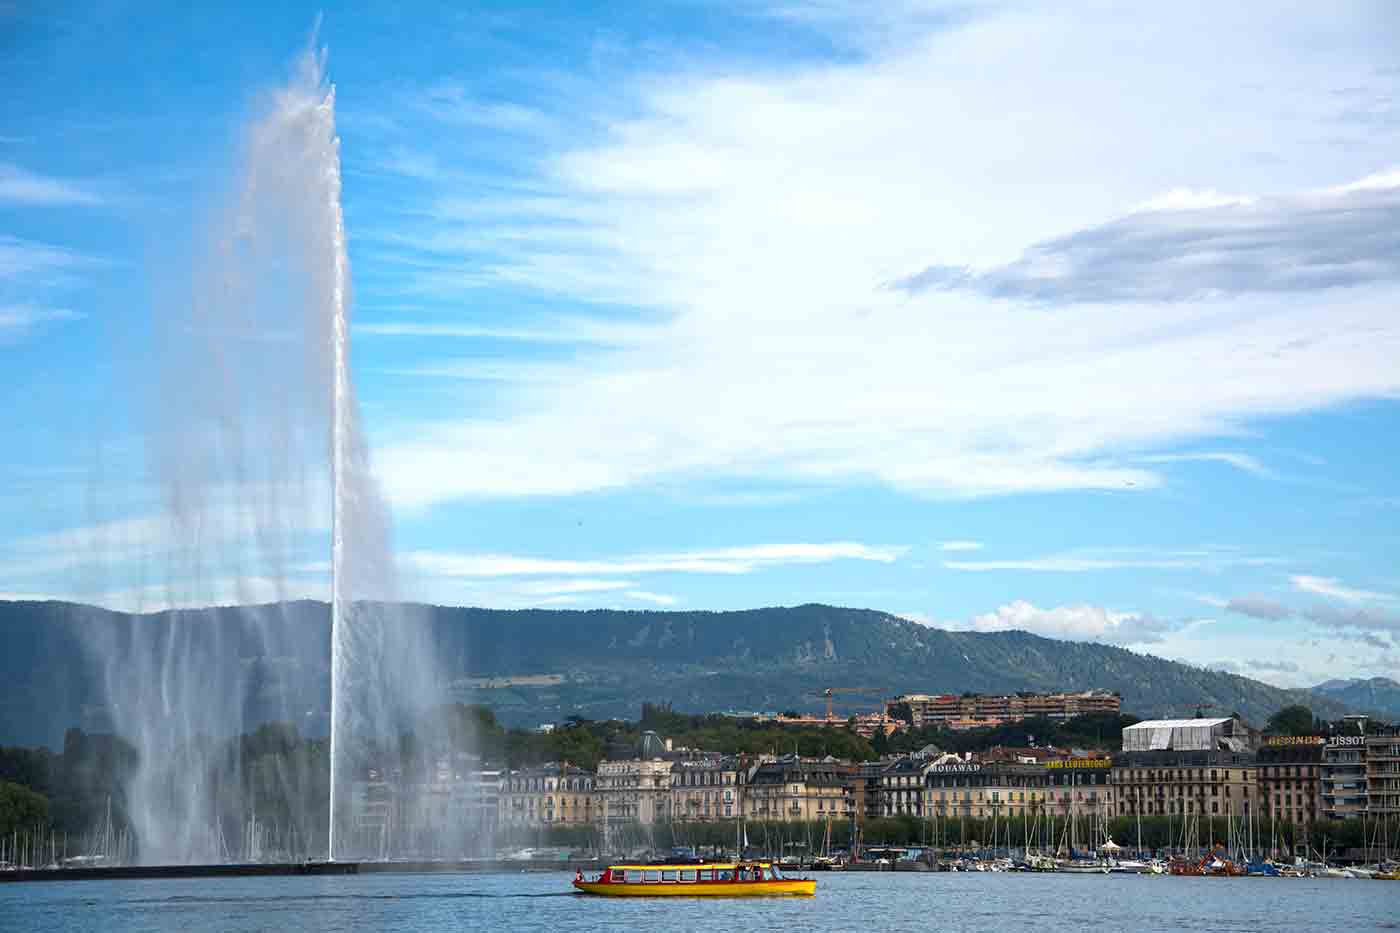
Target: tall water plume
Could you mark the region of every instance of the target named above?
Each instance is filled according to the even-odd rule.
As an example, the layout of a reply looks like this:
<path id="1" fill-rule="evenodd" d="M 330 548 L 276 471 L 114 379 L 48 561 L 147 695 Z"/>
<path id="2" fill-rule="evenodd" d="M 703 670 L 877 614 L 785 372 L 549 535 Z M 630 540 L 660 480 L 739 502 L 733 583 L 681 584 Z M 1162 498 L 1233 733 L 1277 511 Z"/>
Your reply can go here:
<path id="1" fill-rule="evenodd" d="M 334 90 L 324 79 L 323 56 L 308 52 L 289 83 L 269 95 L 242 137 L 241 167 L 193 244 L 192 276 L 176 298 L 158 302 L 154 366 L 159 378 L 148 455 L 163 507 L 149 520 L 140 554 L 154 580 L 136 589 L 143 599 L 174 607 L 235 604 L 216 613 L 177 609 L 158 617 L 135 617 L 115 631 L 89 633 L 114 729 L 136 746 L 141 763 L 127 790 L 127 806 L 144 862 L 217 861 L 263 853 L 268 838 L 288 857 L 359 855 L 346 810 L 350 783 L 369 769 L 396 771 L 400 732 L 432 701 L 437 679 L 425 627 L 397 604 L 388 511 L 373 477 L 351 378 L 349 327 L 351 300 Z M 251 731 L 270 717 L 329 738 L 329 748 L 265 757 L 265 746 L 294 741 L 281 732 L 234 744 L 228 738 Z M 297 598 L 325 595 L 329 573 L 330 638 L 320 609 Z"/>

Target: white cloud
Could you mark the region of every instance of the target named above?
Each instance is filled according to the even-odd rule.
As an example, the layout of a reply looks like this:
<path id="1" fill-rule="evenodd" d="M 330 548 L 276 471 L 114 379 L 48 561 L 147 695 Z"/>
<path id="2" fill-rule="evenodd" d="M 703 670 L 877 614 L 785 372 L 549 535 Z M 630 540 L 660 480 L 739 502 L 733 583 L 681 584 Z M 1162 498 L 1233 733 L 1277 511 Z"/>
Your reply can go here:
<path id="1" fill-rule="evenodd" d="M 411 551 L 403 555 L 403 564 L 422 577 L 461 578 L 483 578 L 546 575 L 567 576 L 635 575 L 657 573 L 745 574 L 767 567 L 796 564 L 812 564 L 847 559 L 892 563 L 904 552 L 904 548 L 871 546 L 854 542 L 835 542 L 823 544 L 796 543 L 635 555 L 614 559 L 553 559 L 500 554 L 463 554 L 421 550 Z"/>
<path id="2" fill-rule="evenodd" d="M 69 322 L 83 319 L 84 315 L 68 309 L 39 307 L 30 304 L 18 305 L 0 306 L 0 342 L 19 338 L 27 335 L 44 324 L 60 322 Z"/>
<path id="3" fill-rule="evenodd" d="M 991 560 L 960 560 L 944 561 L 943 566 L 948 569 L 972 572 L 1021 571 L 1064 573 L 1079 573 L 1128 569 L 1220 571 L 1229 567 L 1250 566 L 1266 566 L 1281 563 L 1280 559 L 1269 557 L 1255 557 L 1229 551 L 1210 550 L 1163 551 L 1159 552 L 1128 549 L 1100 551 L 1076 551 L 1025 559 Z"/>
<path id="4" fill-rule="evenodd" d="M 0 234 L 0 282 L 28 277 L 38 278 L 51 282 L 61 282 L 65 280 L 67 271 L 76 268 L 100 265 L 99 261 L 67 248 L 46 243 Z"/>
<path id="5" fill-rule="evenodd" d="M 12 163 L 0 162 L 0 201 L 30 206 L 99 206 L 105 200 L 87 185 L 36 174 Z"/>
<path id="6" fill-rule="evenodd" d="M 1025 600 L 1017 600 L 965 622 L 934 623 L 937 627 L 963 631 L 986 632 L 1021 630 L 1052 638 L 1080 641 L 1096 641 L 1117 644 L 1141 644 L 1159 641 L 1164 633 L 1181 626 L 1142 613 L 1126 612 L 1088 605 L 1041 608 Z"/>
<path id="7" fill-rule="evenodd" d="M 635 582 L 623 580 L 581 579 L 524 581 L 516 584 L 515 589 L 522 594 L 546 596 L 605 592 L 630 589 L 636 586 Z"/>
<path id="8" fill-rule="evenodd" d="M 1256 457 L 1239 452 L 1219 451 L 1208 451 L 1204 452 L 1186 452 L 1149 456 L 1142 458 L 1145 463 L 1207 462 L 1222 463 L 1263 478 L 1277 478 L 1277 474 L 1259 461 Z"/>
<path id="9" fill-rule="evenodd" d="M 1295 589 L 1304 592 L 1329 597 L 1351 603 L 1374 601 L 1393 601 L 1397 598 L 1390 594 L 1345 586 L 1337 578 L 1306 575 L 1291 576 L 1291 582 Z"/>
<path id="10" fill-rule="evenodd" d="M 838 65 L 725 62 L 715 69 L 622 75 L 574 114 L 514 193 L 493 192 L 485 205 L 431 184 L 394 248 L 435 262 L 405 287 L 463 303 L 484 283 L 641 310 L 645 345 L 622 344 L 605 362 L 582 356 L 562 383 L 509 385 L 485 411 L 399 431 L 377 459 L 394 502 L 408 507 L 473 497 L 569 494 L 715 476 L 830 485 L 874 482 L 922 496 L 972 496 L 1060 490 L 1142 491 L 1166 482 L 1145 455 L 1202 456 L 1263 475 L 1263 465 L 1233 452 L 1192 454 L 1202 439 L 1235 435 L 1251 420 L 1400 392 L 1400 284 L 1385 250 L 1359 253 L 1358 239 L 1328 240 L 1329 224 L 1382 220 L 1396 190 L 1382 176 L 1342 195 L 1324 189 L 1375 173 L 1383 153 L 1400 151 L 1400 129 L 1350 123 L 1336 86 L 1394 95 L 1391 53 L 1364 22 L 1303 11 L 1271 31 L 1246 28 L 1258 10 L 1155 9 L 1152 31 L 1126 12 L 1033 12 L 1014 7 L 934 30 L 918 21 Z M 927 265 L 997 269 L 1038 245 L 1121 221 L 1170 227 L 1254 206 L 1220 206 L 1215 194 L 1153 198 L 1177 190 L 1239 192 L 1274 208 L 1286 201 L 1319 277 L 1330 245 L 1347 274 L 1324 291 L 1221 290 L 1220 267 L 1173 266 L 1173 281 L 1215 296 L 1194 303 L 1121 298 L 1038 309 L 965 290 L 907 295 L 883 286 Z M 428 125 L 444 164 L 471 142 L 448 119 Z M 1296 54 L 1314 29 L 1327 29 L 1336 41 Z M 1351 200 L 1367 209 L 1348 219 L 1328 207 Z M 1385 245 L 1392 234 L 1381 224 L 1370 243 Z M 385 232 L 358 231 L 383 244 Z"/>
<path id="11" fill-rule="evenodd" d="M 939 550 L 946 552 L 964 552 L 981 550 L 983 546 L 982 542 L 962 540 L 955 540 L 943 542 L 939 545 Z"/>
<path id="12" fill-rule="evenodd" d="M 631 590 L 623 594 L 630 598 L 636 600 L 650 603 L 655 605 L 668 606 L 674 605 L 677 601 L 676 597 L 665 594 L 661 594 L 638 590 Z"/>

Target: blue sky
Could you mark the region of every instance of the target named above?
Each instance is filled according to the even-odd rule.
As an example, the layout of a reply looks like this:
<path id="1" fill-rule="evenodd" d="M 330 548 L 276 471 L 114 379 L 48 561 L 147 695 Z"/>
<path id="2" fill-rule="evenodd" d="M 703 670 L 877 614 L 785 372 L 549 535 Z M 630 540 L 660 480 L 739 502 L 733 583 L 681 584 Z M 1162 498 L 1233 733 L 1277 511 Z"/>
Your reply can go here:
<path id="1" fill-rule="evenodd" d="M 208 567 L 187 581 L 151 484 L 152 353 L 174 321 L 194 242 L 237 171 L 242 134 L 305 50 L 316 18 L 336 99 L 354 291 L 353 366 L 376 471 L 393 508 L 401 590 L 407 597 L 464 605 L 720 609 L 817 601 L 887 610 L 933 625 L 1101 640 L 1290 685 L 1400 670 L 1400 405 L 1400 19 L 1392 5 L 1174 4 L 1149 16 L 1096 4 L 844 4 L 512 4 L 326 8 L 292 2 L 189 11 L 184 4 L 0 5 L 0 433 L 0 595 L 70 597 L 129 607 L 325 593 L 320 518 L 277 567 Z"/>

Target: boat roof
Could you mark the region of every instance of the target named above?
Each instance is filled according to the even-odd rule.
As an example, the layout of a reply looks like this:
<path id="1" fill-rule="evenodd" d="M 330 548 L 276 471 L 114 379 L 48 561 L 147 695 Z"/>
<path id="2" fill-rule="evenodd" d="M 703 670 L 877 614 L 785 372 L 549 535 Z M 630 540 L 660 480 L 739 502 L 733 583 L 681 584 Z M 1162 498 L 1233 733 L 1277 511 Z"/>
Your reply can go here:
<path id="1" fill-rule="evenodd" d="M 616 864 L 608 866 L 610 870 L 664 870 L 691 869 L 735 869 L 739 867 L 750 867 L 754 866 L 767 867 L 772 866 L 770 861 L 755 861 L 687 863 L 682 864 L 674 863 L 667 864 L 661 863 Z"/>

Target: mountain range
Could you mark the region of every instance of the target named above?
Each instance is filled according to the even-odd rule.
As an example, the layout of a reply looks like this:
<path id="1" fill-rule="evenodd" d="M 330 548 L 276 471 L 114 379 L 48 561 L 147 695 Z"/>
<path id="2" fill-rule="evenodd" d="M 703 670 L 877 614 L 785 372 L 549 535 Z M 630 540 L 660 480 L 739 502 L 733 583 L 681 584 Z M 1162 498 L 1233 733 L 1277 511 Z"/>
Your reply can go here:
<path id="1" fill-rule="evenodd" d="M 1341 703 L 1353 710 L 1391 719 L 1400 719 L 1400 682 L 1388 677 L 1374 677 L 1369 679 L 1359 678 L 1328 680 L 1312 688 L 1313 692 Z"/>
<path id="2" fill-rule="evenodd" d="M 1200 668 L 1102 644 L 1053 640 L 1024 632 L 968 633 L 933 629 L 883 612 L 813 604 L 739 611 L 495 610 L 408 604 L 395 610 L 428 627 L 445 697 L 489 704 L 504 722 L 533 725 L 573 716 L 635 718 L 643 701 L 669 701 L 677 711 L 824 711 L 823 688 L 837 687 L 863 691 L 837 694 L 840 715 L 879 708 L 881 699 L 901 693 L 1063 691 L 1096 688 L 1120 692 L 1124 711 L 1143 717 L 1239 713 L 1256 726 L 1281 707 L 1301 702 L 1327 718 L 1364 706 L 1353 700 L 1354 685 L 1309 691 L 1283 689 L 1235 674 Z M 112 686 L 138 680 L 197 681 L 199 705 L 217 712 L 207 728 L 232 732 L 271 720 L 293 721 L 309 732 L 324 731 L 329 683 L 329 607 L 322 602 L 296 602 L 136 615 L 65 602 L 0 602 L 0 744 L 57 744 L 70 725 L 98 731 L 111 721 Z"/>

